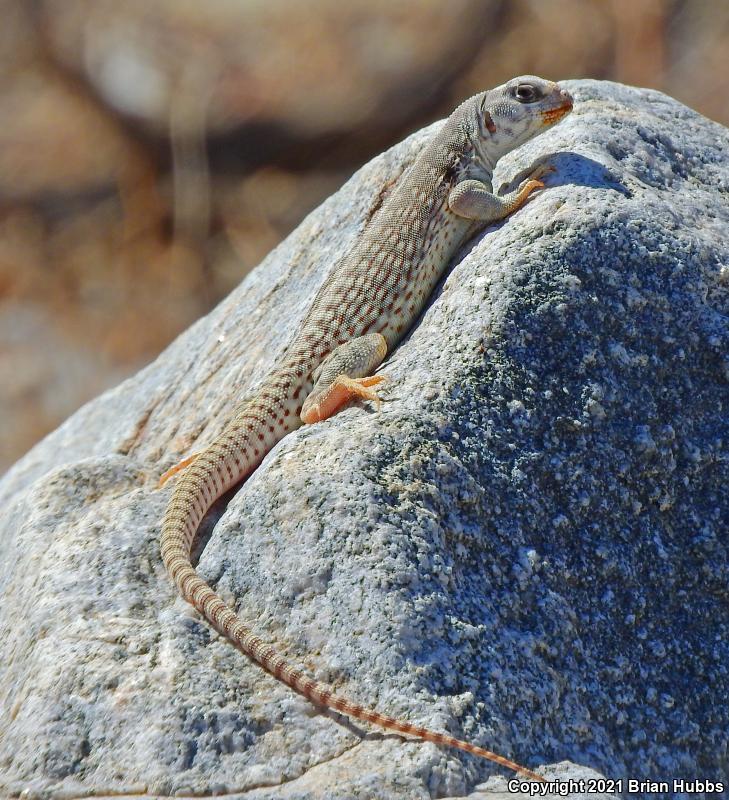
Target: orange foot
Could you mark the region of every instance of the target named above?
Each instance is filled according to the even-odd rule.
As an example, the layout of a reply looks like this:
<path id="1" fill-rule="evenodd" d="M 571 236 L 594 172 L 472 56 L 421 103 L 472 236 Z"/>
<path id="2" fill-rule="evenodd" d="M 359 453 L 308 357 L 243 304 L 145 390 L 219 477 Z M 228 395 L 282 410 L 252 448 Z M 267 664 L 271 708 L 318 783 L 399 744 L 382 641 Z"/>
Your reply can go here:
<path id="1" fill-rule="evenodd" d="M 357 397 L 375 402 L 379 411 L 382 401 L 376 392 L 368 388 L 384 381 L 386 376 L 378 375 L 354 379 L 344 375 L 340 375 L 333 381 L 331 385 L 313 397 L 310 395 L 302 410 L 301 419 L 306 424 L 310 424 L 324 420 L 332 415 L 353 398 Z"/>
<path id="2" fill-rule="evenodd" d="M 166 471 L 159 479 L 158 488 L 161 488 L 171 476 L 184 469 L 196 459 L 199 455 L 197 453 L 184 459 Z"/>
<path id="3" fill-rule="evenodd" d="M 542 164 L 535 168 L 525 181 L 521 184 L 514 199 L 510 205 L 509 211 L 512 212 L 520 208 L 526 201 L 532 192 L 538 189 L 544 188 L 544 184 L 541 179 L 547 174 L 556 171 L 553 166 Z"/>
<path id="4" fill-rule="evenodd" d="M 510 211 L 514 211 L 520 208 L 526 201 L 533 191 L 543 188 L 544 184 L 541 180 L 529 179 L 520 186 L 516 196 L 512 202 L 511 205 Z"/>

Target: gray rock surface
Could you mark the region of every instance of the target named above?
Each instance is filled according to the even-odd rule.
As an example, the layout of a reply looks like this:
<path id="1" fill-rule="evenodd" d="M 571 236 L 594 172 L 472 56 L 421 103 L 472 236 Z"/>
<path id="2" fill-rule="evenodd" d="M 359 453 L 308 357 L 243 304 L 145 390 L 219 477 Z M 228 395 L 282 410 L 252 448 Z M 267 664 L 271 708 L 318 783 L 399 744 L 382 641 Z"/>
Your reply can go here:
<path id="1" fill-rule="evenodd" d="M 380 413 L 362 404 L 287 437 L 239 492 L 207 521 L 200 570 L 259 630 L 310 671 L 363 703 L 469 738 L 536 767 L 567 758 L 615 777 L 729 779 L 726 731 L 729 727 L 729 560 L 727 556 L 727 318 L 729 291 L 729 133 L 660 93 L 589 81 L 571 82 L 577 103 L 572 117 L 499 164 L 496 186 L 546 157 L 558 168 L 546 191 L 464 251 L 415 330 L 385 366 L 388 400 Z M 0 484 L 0 796 L 230 795 L 248 798 L 373 798 L 482 797 L 490 764 L 435 747 L 361 731 L 326 717 L 252 666 L 176 597 L 158 558 L 158 528 L 170 490 L 155 490 L 158 475 L 185 453 L 201 448 L 221 430 L 235 403 L 274 363 L 331 266 L 343 253 L 436 125 L 376 158 L 306 220 L 232 295 L 138 375 L 83 408 L 17 464 Z"/>

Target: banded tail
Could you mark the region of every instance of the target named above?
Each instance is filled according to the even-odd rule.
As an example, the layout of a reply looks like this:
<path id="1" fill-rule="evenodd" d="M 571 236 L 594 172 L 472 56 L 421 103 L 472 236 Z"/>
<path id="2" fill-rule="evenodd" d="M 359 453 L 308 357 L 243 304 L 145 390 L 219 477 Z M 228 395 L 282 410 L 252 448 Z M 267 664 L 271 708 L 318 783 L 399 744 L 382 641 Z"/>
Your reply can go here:
<path id="1" fill-rule="evenodd" d="M 542 776 L 494 752 L 448 735 L 390 717 L 334 694 L 331 688 L 310 678 L 290 665 L 277 651 L 254 634 L 197 573 L 191 563 L 191 548 L 199 524 L 216 499 L 252 472 L 275 443 L 286 433 L 300 425 L 298 415 L 286 415 L 291 421 L 283 425 L 269 425 L 272 415 L 264 400 L 253 401 L 215 441 L 190 464 L 179 479 L 166 510 L 162 528 L 161 551 L 165 566 L 183 598 L 194 606 L 214 628 L 263 669 L 311 702 L 383 729 L 437 744 L 452 747 L 485 758 L 533 780 L 546 781 Z M 277 422 L 285 422 L 282 416 Z"/>

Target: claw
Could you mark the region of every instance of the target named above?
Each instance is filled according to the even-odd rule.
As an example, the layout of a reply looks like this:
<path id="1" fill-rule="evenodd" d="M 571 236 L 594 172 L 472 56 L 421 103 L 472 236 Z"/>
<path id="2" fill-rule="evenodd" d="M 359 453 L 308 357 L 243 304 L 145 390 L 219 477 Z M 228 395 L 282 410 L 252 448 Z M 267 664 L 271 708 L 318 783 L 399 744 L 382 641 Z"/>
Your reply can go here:
<path id="1" fill-rule="evenodd" d="M 531 192 L 541 188 L 544 188 L 545 184 L 540 180 L 529 178 L 521 183 L 519 188 L 519 192 L 522 193 L 526 192 L 527 197 Z"/>
<path id="2" fill-rule="evenodd" d="M 540 164 L 529 174 L 528 178 L 539 181 L 543 177 L 548 174 L 556 172 L 556 168 L 550 164 Z"/>
<path id="3" fill-rule="evenodd" d="M 353 397 L 355 396 L 375 402 L 377 409 L 380 410 L 382 401 L 378 394 L 368 388 L 386 381 L 385 375 L 375 375 L 357 379 L 344 378 L 343 376 L 337 380 L 350 392 Z"/>

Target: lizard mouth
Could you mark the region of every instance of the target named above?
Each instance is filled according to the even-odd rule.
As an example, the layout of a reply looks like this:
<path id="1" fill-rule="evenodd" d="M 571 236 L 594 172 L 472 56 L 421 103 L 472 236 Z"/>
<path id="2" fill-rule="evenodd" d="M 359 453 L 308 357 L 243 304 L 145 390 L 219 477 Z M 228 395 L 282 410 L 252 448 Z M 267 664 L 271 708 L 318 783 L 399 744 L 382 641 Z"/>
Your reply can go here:
<path id="1" fill-rule="evenodd" d="M 552 125 L 558 121 L 573 109 L 573 103 L 569 101 L 554 109 L 548 110 L 541 113 L 542 121 L 544 125 Z"/>

